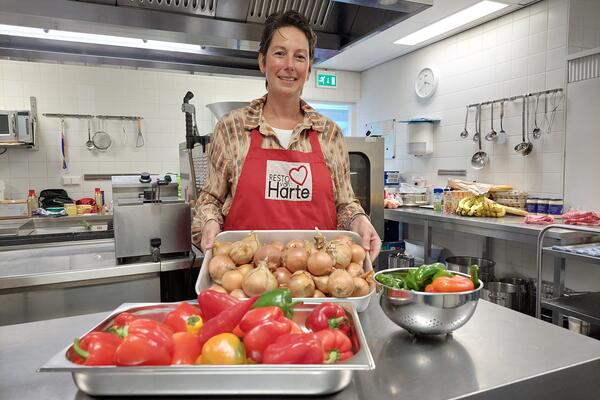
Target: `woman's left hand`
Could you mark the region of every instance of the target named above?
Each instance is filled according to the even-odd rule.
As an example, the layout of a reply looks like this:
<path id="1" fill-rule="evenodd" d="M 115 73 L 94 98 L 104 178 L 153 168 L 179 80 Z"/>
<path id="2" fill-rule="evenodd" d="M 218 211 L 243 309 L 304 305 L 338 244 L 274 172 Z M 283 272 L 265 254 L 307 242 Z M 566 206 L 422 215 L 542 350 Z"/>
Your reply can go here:
<path id="1" fill-rule="evenodd" d="M 361 245 L 369 254 L 371 260 L 373 263 L 380 251 L 381 247 L 381 240 L 368 218 L 364 215 L 360 215 L 352 221 L 350 227 L 351 231 L 355 232 L 361 236 L 362 240 Z"/>

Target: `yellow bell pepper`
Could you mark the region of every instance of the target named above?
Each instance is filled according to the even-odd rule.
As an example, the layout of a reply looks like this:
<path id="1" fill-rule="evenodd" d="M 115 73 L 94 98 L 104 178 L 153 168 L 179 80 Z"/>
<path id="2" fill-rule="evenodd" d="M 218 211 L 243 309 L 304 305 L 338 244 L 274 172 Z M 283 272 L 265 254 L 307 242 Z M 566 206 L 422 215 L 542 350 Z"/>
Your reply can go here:
<path id="1" fill-rule="evenodd" d="M 244 345 L 238 337 L 231 333 L 223 333 L 212 337 L 202 346 L 202 354 L 196 359 L 196 364 L 229 365 L 242 364 L 246 364 L 246 354 Z"/>

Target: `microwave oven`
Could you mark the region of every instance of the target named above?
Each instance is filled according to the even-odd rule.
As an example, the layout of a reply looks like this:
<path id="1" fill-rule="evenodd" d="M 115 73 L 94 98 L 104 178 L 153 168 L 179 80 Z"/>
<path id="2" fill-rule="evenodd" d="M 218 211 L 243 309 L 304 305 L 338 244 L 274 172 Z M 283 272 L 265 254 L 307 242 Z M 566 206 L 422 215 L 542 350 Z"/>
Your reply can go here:
<path id="1" fill-rule="evenodd" d="M 0 146 L 34 145 L 34 126 L 30 111 L 0 111 Z"/>

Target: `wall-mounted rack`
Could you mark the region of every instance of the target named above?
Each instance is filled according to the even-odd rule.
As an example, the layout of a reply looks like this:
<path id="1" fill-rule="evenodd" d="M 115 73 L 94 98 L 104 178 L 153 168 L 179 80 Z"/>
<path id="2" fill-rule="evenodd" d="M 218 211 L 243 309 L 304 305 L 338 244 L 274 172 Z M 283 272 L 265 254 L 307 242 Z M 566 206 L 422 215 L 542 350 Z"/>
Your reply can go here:
<path id="1" fill-rule="evenodd" d="M 144 117 L 136 116 L 124 116 L 104 115 L 96 115 L 96 118 L 103 120 L 121 120 L 136 121 L 144 119 L 142 118 Z"/>
<path id="2" fill-rule="evenodd" d="M 73 114 L 53 113 L 44 113 L 43 116 L 46 117 L 50 118 L 71 119 L 93 119 L 94 117 L 93 115 L 81 114 Z"/>
<path id="3" fill-rule="evenodd" d="M 95 118 L 103 120 L 119 120 L 123 121 L 125 120 L 134 121 L 138 121 L 143 119 L 143 117 L 137 116 L 129 116 L 107 115 L 100 115 L 78 114 L 54 113 L 44 113 L 43 115 L 44 117 L 66 119 L 91 119 Z"/>
<path id="4" fill-rule="evenodd" d="M 552 89 L 536 92 L 529 93 L 525 95 L 519 95 L 506 98 L 502 98 L 489 101 L 483 101 L 485 102 L 471 104 L 466 107 L 470 108 L 505 102 L 512 101 L 526 97 L 524 96 L 531 97 L 540 96 L 549 94 L 562 92 L 564 90 L 561 88 Z"/>

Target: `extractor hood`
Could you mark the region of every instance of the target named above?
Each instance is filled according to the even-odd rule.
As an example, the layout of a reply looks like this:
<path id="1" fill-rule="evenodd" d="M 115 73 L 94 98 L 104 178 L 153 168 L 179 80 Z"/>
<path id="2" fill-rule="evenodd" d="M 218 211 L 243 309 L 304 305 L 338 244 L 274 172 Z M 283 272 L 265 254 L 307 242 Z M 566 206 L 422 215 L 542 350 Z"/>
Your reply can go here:
<path id="1" fill-rule="evenodd" d="M 257 63 L 257 52 L 264 21 L 269 14 L 275 11 L 296 10 L 307 17 L 318 38 L 315 56 L 315 65 L 349 48 L 369 36 L 382 31 L 430 7 L 434 0 L 30 0 L 24 1 L 0 0 L 0 24 L 22 26 L 62 31 L 99 34 L 141 39 L 201 45 L 201 50 L 195 53 L 175 52 L 55 40 L 0 34 L 0 57 L 23 60 L 71 62 L 98 65 L 104 64 L 137 67 L 173 69 L 227 74 L 260 75 Z"/>

